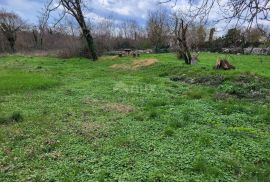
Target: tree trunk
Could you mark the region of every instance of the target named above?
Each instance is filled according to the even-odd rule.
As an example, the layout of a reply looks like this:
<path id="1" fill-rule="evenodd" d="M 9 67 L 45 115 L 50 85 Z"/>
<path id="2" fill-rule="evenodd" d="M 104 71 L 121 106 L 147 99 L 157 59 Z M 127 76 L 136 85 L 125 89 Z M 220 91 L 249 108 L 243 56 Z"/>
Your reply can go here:
<path id="1" fill-rule="evenodd" d="M 183 43 L 184 55 L 185 63 L 187 64 L 191 64 L 191 54 L 189 49 L 187 45 L 185 44 L 187 43 Z"/>
<path id="2" fill-rule="evenodd" d="M 93 38 L 91 34 L 90 33 L 89 29 L 85 28 L 83 30 L 83 34 L 85 38 L 89 49 L 91 54 L 92 58 L 94 61 L 98 59 L 98 58 L 95 47 Z"/>
<path id="3" fill-rule="evenodd" d="M 178 42 L 178 50 L 179 58 L 183 58 L 186 64 L 191 64 L 191 59 L 192 59 L 189 47 L 188 48 L 187 36 L 186 36 L 188 29 L 188 24 L 186 24 L 185 25 L 184 20 L 176 18 L 175 32 L 176 40 L 177 44 Z"/>
<path id="4" fill-rule="evenodd" d="M 41 34 L 40 41 L 40 49 L 43 49 L 43 36 Z"/>
<path id="5" fill-rule="evenodd" d="M 178 53 L 179 51 L 180 58 L 183 58 L 186 64 L 191 64 L 191 54 L 186 42 L 185 41 L 184 43 L 185 39 L 181 40 L 177 40 L 179 41 L 179 48 Z"/>
<path id="6" fill-rule="evenodd" d="M 68 10 L 77 21 L 80 26 L 81 29 L 84 37 L 86 39 L 87 45 L 90 51 L 93 61 L 97 60 L 98 58 L 96 50 L 94 43 L 94 41 L 89 28 L 87 26 L 85 20 L 85 18 L 82 11 L 81 6 L 82 1 L 80 0 L 71 1 L 69 0 L 61 0 L 62 5 Z"/>
<path id="7" fill-rule="evenodd" d="M 9 44 L 10 42 L 10 46 L 12 53 L 15 53 L 16 52 L 15 47 L 15 41 L 10 41 Z"/>
<path id="8" fill-rule="evenodd" d="M 35 48 L 38 48 L 38 32 L 34 30 L 32 31 L 35 44 Z"/>
<path id="9" fill-rule="evenodd" d="M 15 46 L 16 38 L 12 36 L 8 38 L 9 43 L 12 54 L 13 53 L 17 52 L 16 51 Z"/>
<path id="10" fill-rule="evenodd" d="M 96 61 L 98 58 L 96 50 L 94 43 L 94 41 L 90 31 L 86 24 L 83 14 L 81 9 L 80 2 L 77 2 L 77 7 L 75 9 L 77 13 L 77 15 L 74 15 L 78 22 L 82 30 L 84 38 L 86 39 L 88 47 L 90 51 L 93 61 Z"/>

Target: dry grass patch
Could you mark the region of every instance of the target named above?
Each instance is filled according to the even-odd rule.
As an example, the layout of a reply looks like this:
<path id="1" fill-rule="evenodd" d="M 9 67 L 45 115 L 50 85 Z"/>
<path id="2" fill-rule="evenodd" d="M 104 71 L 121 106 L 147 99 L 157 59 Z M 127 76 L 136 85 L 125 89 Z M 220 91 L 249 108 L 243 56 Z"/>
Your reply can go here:
<path id="1" fill-rule="evenodd" d="M 115 64 L 111 66 L 111 68 L 118 69 L 134 70 L 136 70 L 142 68 L 151 66 L 157 63 L 159 61 L 156 59 L 147 59 L 145 60 L 136 60 L 134 61 L 130 64 Z"/>
<path id="2" fill-rule="evenodd" d="M 89 142 L 90 140 L 93 145 L 98 145 L 99 141 L 99 139 L 106 138 L 109 136 L 108 129 L 104 123 L 92 122 L 84 122 L 77 124 L 73 124 L 74 130 L 75 128 L 76 134 L 77 134 L 88 140 Z"/>
<path id="3" fill-rule="evenodd" d="M 87 98 L 83 100 L 84 105 L 85 104 L 94 105 L 98 108 L 100 108 L 104 111 L 106 112 L 110 112 L 127 113 L 134 112 L 135 110 L 136 109 L 132 106 L 127 104 L 119 103 L 113 103 L 102 101 L 97 100 L 89 98 Z"/>
<path id="4" fill-rule="evenodd" d="M 134 112 L 135 110 L 135 108 L 129 105 L 118 103 L 108 103 L 104 105 L 103 106 L 103 110 L 107 112 L 111 112 L 111 111 L 113 112 L 126 113 Z"/>
<path id="5" fill-rule="evenodd" d="M 131 69 L 131 66 L 128 64 L 115 64 L 111 66 L 111 68 L 118 69 Z"/>
<path id="6" fill-rule="evenodd" d="M 137 68 L 147 67 L 155 64 L 159 61 L 156 59 L 148 59 L 141 61 L 142 60 L 134 61 L 133 61 L 132 65 L 131 65 L 133 69 L 139 69 Z"/>
<path id="7" fill-rule="evenodd" d="M 106 61 L 110 60 L 108 61 L 113 61 L 118 59 L 120 57 L 118 56 L 103 56 L 99 59 L 105 61 Z"/>

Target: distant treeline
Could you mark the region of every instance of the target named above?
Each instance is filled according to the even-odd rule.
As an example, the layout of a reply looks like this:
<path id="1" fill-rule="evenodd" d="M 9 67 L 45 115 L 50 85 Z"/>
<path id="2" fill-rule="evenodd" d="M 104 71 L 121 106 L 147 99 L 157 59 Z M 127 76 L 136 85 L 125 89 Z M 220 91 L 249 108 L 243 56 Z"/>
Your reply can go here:
<path id="1" fill-rule="evenodd" d="M 92 33 L 98 55 L 101 55 L 108 52 L 127 48 L 139 50 L 152 49 L 155 53 L 166 52 L 176 52 L 179 46 L 173 31 L 171 21 L 164 11 L 160 10 L 149 13 L 147 24 L 144 26 L 139 25 L 135 20 L 127 20 L 117 23 L 111 18 L 105 18 L 93 24 L 88 24 Z M 12 18 L 13 22 L 18 24 L 19 29 L 15 32 L 5 32 L 4 27 L 0 27 L 0 49 L 0 53 L 19 52 L 29 52 L 38 51 L 56 54 L 62 57 L 66 57 L 81 56 L 90 57 L 88 49 L 79 27 L 70 17 L 66 17 L 65 20 L 56 26 L 49 25 L 41 19 L 37 25 L 28 25 L 15 13 L 2 11 L 0 14 L 1 23 L 7 17 Z M 216 37 L 216 28 L 210 28 L 205 25 L 194 23 L 190 27 L 186 33 L 187 45 L 193 51 L 200 51 L 223 52 L 225 47 L 238 52 L 244 52 L 244 48 L 268 47 L 268 39 L 266 33 L 256 28 L 246 30 L 233 28 L 228 30 L 226 34 L 221 37 Z"/>

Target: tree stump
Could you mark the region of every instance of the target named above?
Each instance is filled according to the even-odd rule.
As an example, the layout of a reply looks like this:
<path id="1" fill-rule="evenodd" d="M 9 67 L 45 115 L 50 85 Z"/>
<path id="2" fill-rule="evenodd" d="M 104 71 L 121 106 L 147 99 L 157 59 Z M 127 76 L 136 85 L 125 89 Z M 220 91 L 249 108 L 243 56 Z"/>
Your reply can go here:
<path id="1" fill-rule="evenodd" d="M 216 69 L 220 69 L 227 70 L 234 69 L 236 68 L 232 65 L 226 60 L 224 60 L 218 59 L 214 68 Z"/>

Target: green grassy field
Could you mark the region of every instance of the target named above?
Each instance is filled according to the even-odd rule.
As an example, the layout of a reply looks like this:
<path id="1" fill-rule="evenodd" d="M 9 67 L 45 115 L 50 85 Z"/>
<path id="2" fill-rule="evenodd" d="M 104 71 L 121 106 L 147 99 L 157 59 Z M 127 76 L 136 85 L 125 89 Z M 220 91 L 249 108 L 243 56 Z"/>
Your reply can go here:
<path id="1" fill-rule="evenodd" d="M 18 56 L 0 57 L 0 181 L 139 181 L 266 181 L 270 181 L 270 57 L 262 56 L 229 56 L 229 60 L 237 69 L 230 71 L 217 71 L 212 68 L 217 58 L 222 55 L 202 53 L 198 65 L 186 65 L 172 54 L 150 55 L 142 55 L 141 60 L 153 58 L 159 60 L 156 64 L 135 69 L 130 66 L 134 60 L 133 58 L 104 57 L 96 62 L 78 58 L 70 59 L 61 59 L 45 57 L 22 57 Z"/>

